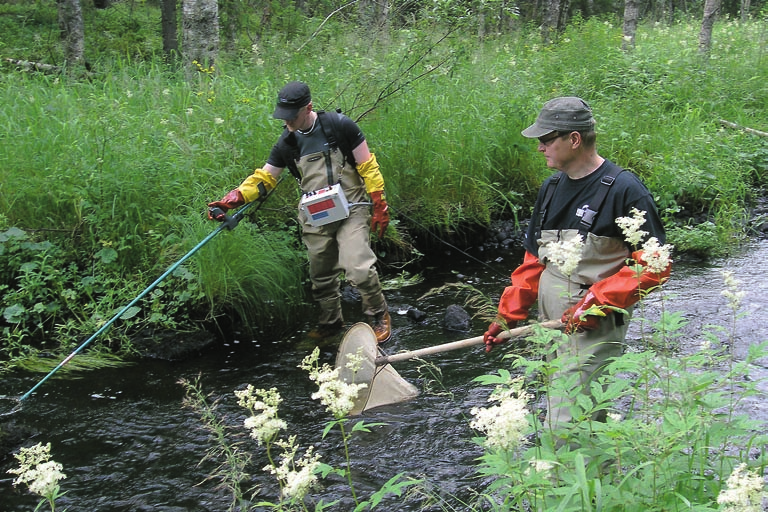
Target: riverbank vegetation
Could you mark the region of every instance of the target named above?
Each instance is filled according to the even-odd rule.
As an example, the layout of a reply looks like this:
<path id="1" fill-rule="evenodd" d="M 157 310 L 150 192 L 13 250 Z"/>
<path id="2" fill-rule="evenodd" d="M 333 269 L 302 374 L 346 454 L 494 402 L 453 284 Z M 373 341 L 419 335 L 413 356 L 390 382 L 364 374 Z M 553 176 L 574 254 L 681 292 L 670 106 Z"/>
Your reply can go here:
<path id="1" fill-rule="evenodd" d="M 387 510 L 610 511 L 668 511 L 672 510 L 727 511 L 763 510 L 768 494 L 765 489 L 766 446 L 765 423 L 749 416 L 750 400 L 760 400 L 764 382 L 750 371 L 768 356 L 768 343 L 751 344 L 744 359 L 735 356 L 733 329 L 742 312 L 743 286 L 730 272 L 723 272 L 722 324 L 710 325 L 696 346 L 681 346 L 677 341 L 686 322 L 679 313 L 664 310 L 664 286 L 653 292 L 661 296 L 653 308 L 662 313 L 655 322 L 645 317 L 646 305 L 641 302 L 632 321 L 643 324 L 643 337 L 630 343 L 624 355 L 612 360 L 586 392 L 578 386 L 579 375 L 565 371 L 579 355 L 567 354 L 568 337 L 559 331 L 536 326 L 526 345 L 529 351 L 524 357 L 517 346 L 504 359 L 508 366 L 474 379 L 488 397 L 488 406 L 472 408 L 467 419 L 481 454 L 477 459 L 477 481 L 459 497 L 441 492 L 441 483 L 423 475 L 395 474 L 371 495 L 361 495 L 351 472 L 350 448 L 380 426 L 375 407 L 362 419 L 349 415 L 360 389 L 370 385 L 386 388 L 388 381 L 341 382 L 338 368 L 318 367 L 318 348 L 300 364 L 320 390 L 311 397 L 325 405 L 329 420 L 320 440 L 298 440 L 282 409 L 279 388 L 234 390 L 239 405 L 249 410 L 241 424 L 226 424 L 218 403 L 211 403 L 198 382 L 181 382 L 187 393 L 185 404 L 195 410 L 214 441 L 210 453 L 218 467 L 212 478 L 232 493 L 232 510 L 375 510 L 382 504 Z M 552 402 L 568 408 L 573 419 L 567 426 L 557 425 L 544 413 Z M 235 432 L 248 430 L 252 439 L 234 449 Z M 359 367 L 364 354 L 347 353 L 347 368 Z M 357 465 L 355 475 L 364 481 L 366 472 Z M 338 430 L 339 436 L 329 444 L 327 433 Z"/>
<path id="2" fill-rule="evenodd" d="M 378 33 L 335 18 L 309 18 L 251 38 L 244 32 L 212 67 L 201 63 L 193 77 L 160 55 L 157 7 L 90 11 L 93 32 L 87 43 L 96 57 L 84 74 L 33 72 L 5 61 L 0 76 L 0 306 L 3 341 L 0 357 L 6 367 L 46 349 L 71 350 L 85 334 L 92 333 L 216 227 L 205 218 L 205 204 L 224 195 L 264 161 L 281 128 L 271 116 L 276 91 L 287 80 L 300 79 L 312 85 L 316 108 L 340 109 L 359 121 L 381 165 L 394 220 L 384 241 L 375 243 L 385 271 L 434 250 L 443 240 L 465 247 L 478 244 L 492 219 L 519 221 L 527 218 L 539 185 L 548 172 L 534 144 L 520 135 L 546 100 L 559 95 L 577 95 L 589 100 L 596 114 L 600 153 L 639 174 L 656 197 L 672 243 L 679 251 L 705 255 L 723 254 L 751 234 L 750 213 L 768 171 L 768 140 L 739 126 L 765 131 L 768 75 L 765 19 L 725 20 L 716 24 L 710 53 L 704 58 L 697 49 L 698 22 L 687 19 L 641 24 L 632 50 L 622 50 L 621 20 L 611 16 L 573 19 L 553 44 L 542 44 L 537 28 L 520 23 L 509 33 L 482 36 L 435 13 Z M 100 340 L 100 347 L 117 352 L 131 352 L 130 336 L 157 331 L 208 328 L 224 316 L 234 316 L 250 330 L 282 332 L 291 327 L 306 292 L 304 257 L 295 220 L 297 188 L 288 177 L 258 212 L 217 238 L 159 286 Z M 45 4 L 1 3 L 2 56 L 41 61 L 56 50 L 48 37 L 56 18 Z"/>

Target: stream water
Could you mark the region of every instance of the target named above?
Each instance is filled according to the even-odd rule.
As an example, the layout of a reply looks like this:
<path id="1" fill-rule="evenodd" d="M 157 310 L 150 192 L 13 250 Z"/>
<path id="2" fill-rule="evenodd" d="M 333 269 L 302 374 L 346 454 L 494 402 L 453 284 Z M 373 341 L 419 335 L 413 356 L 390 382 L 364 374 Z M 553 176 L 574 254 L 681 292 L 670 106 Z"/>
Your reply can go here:
<path id="1" fill-rule="evenodd" d="M 268 462 L 264 453 L 241 427 L 245 411 L 238 406 L 233 391 L 251 383 L 255 388 L 277 388 L 284 400 L 279 413 L 302 446 L 314 445 L 328 464 L 341 467 L 344 453 L 337 435 L 321 436 L 330 415 L 310 396 L 316 389 L 298 365 L 314 346 L 304 338 L 314 315 L 309 310 L 299 329 L 290 339 L 272 340 L 233 339 L 216 345 L 198 357 L 179 362 L 141 360 L 130 366 L 82 373 L 79 379 L 51 379 L 13 413 L 12 420 L 34 431 L 27 444 L 52 442 L 52 458 L 63 465 L 62 497 L 57 503 L 62 510 L 98 512 L 139 511 L 225 512 L 231 506 L 231 494 L 207 478 L 221 461 L 203 459 L 213 443 L 196 413 L 182 406 L 184 391 L 178 379 L 199 380 L 203 390 L 218 402 L 218 416 L 230 429 L 231 438 L 254 457 L 247 470 L 253 475 L 247 484 L 260 486 L 259 498 L 276 502 L 277 490 L 273 476 L 260 470 Z M 355 433 L 350 448 L 357 495 L 365 498 L 398 472 L 422 479 L 457 507 L 485 484 L 474 472 L 475 460 L 483 452 L 472 440 L 469 409 L 485 405 L 489 390 L 473 382 L 474 378 L 506 366 L 498 349 L 487 355 L 480 346 L 429 356 L 428 360 L 442 370 L 442 387 L 409 401 L 366 411 L 364 420 L 384 423 L 368 433 Z M 768 339 L 768 326 L 759 313 L 768 306 L 766 276 L 768 272 L 768 242 L 761 241 L 744 248 L 741 254 L 721 261 L 677 263 L 664 293 L 664 309 L 683 312 L 687 322 L 680 344 L 695 351 L 708 324 L 728 325 L 729 311 L 723 290 L 722 270 L 732 270 L 746 293 L 742 309 L 747 315 L 736 324 L 734 350 L 742 358 L 749 345 Z M 442 325 L 445 307 L 460 300 L 450 291 L 420 299 L 425 292 L 448 283 L 463 281 L 497 299 L 520 255 L 508 253 L 491 257 L 492 263 L 484 266 L 459 254 L 447 255 L 441 267 L 425 270 L 422 283 L 387 291 L 393 320 L 393 339 L 385 346 L 389 354 L 481 335 L 487 324 L 475 319 L 470 332 L 446 332 Z M 0 469 L 0 509 L 5 512 L 33 510 L 38 500 L 23 489 L 14 489 L 8 463 Z M 20 396 L 37 382 L 41 375 L 17 374 L 4 378 L 0 395 Z M 326 501 L 343 500 L 334 510 L 352 510 L 346 485 L 332 481 L 319 493 Z M 420 387 L 422 380 L 416 361 L 395 364 L 401 376 Z M 745 403 L 753 419 L 768 420 L 768 406 L 762 396 Z M 422 504 L 416 498 L 405 503 L 400 500 L 379 506 L 381 510 L 422 510 Z M 652 319 L 661 308 L 660 295 L 647 299 L 644 315 Z M 766 364 L 757 364 L 753 374 L 768 395 Z M 427 314 L 426 319 L 417 323 L 401 313 L 411 306 Z M 345 304 L 345 316 L 350 323 L 360 320 L 358 304 Z M 333 365 L 337 342 L 323 347 L 321 359 Z M 628 339 L 638 338 L 638 328 L 634 322 Z"/>

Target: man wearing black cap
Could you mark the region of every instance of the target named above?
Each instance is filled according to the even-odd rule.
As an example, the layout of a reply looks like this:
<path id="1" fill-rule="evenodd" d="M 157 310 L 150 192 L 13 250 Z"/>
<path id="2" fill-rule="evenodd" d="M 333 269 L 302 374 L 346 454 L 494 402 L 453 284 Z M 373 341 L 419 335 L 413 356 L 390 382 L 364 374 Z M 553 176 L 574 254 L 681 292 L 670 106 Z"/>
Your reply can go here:
<path id="1" fill-rule="evenodd" d="M 299 182 L 304 195 L 299 208 L 299 220 L 302 227 L 302 238 L 308 250 L 313 296 L 320 306 L 320 315 L 317 327 L 310 331 L 309 336 L 318 339 L 334 335 L 343 328 L 340 288 L 340 272 L 360 292 L 364 313 L 372 326 L 379 343 L 387 341 L 391 334 L 391 320 L 375 266 L 376 257 L 370 246 L 369 236 L 371 228 L 381 238 L 389 222 L 388 208 L 384 194 L 384 181 L 374 154 L 370 152 L 365 137 L 355 122 L 343 115 L 335 112 L 314 112 L 309 87 L 300 81 L 287 83 L 279 92 L 273 116 L 285 122 L 285 129 L 274 146 L 266 163 L 220 200 L 209 204 L 209 211 L 218 208 L 224 212 L 255 200 L 276 186 L 278 177 L 288 166 Z M 208 213 L 213 220 L 224 220 L 224 213 Z M 365 205 L 369 204 L 366 196 L 370 196 L 373 207 L 372 215 Z M 350 148 L 351 154 L 345 154 L 344 148 Z"/>
<path id="2" fill-rule="evenodd" d="M 546 102 L 534 123 L 521 132 L 525 137 L 538 139 L 538 151 L 544 155 L 548 167 L 559 171 L 545 181 L 539 192 L 524 244 L 525 251 L 524 262 L 511 274 L 511 285 L 505 289 L 500 300 L 497 317 L 484 335 L 487 351 L 501 341 L 498 337 L 505 325 L 510 328 L 527 319 L 530 307 L 538 300 L 539 320 L 562 319 L 568 339 L 556 352 L 568 362 L 552 379 L 574 379 L 582 391 L 588 393 L 590 381 L 596 379 L 610 358 L 621 355 L 629 318 L 615 308 L 630 312 L 642 292 L 654 288 L 669 277 L 670 266 L 660 272 L 650 272 L 640 246 L 654 236 L 662 246 L 665 242 L 665 232 L 651 194 L 636 176 L 599 155 L 596 148 L 595 121 L 588 103 L 577 97 L 560 97 Z M 628 244 L 616 218 L 633 217 L 633 208 L 645 214 L 639 246 Z M 552 425 L 561 425 L 571 421 L 570 401 L 564 404 L 564 397 L 548 397 L 548 422 Z M 560 262 L 565 244 L 575 247 L 577 256 L 568 269 Z M 600 420 L 606 415 L 603 411 L 593 417 Z"/>

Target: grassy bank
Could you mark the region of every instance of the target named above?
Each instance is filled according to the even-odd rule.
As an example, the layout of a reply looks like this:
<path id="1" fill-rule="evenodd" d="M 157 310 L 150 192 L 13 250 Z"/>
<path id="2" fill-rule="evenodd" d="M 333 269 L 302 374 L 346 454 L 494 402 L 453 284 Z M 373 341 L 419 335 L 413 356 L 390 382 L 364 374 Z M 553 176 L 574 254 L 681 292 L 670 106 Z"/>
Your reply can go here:
<path id="1" fill-rule="evenodd" d="M 622 53 L 620 24 L 595 19 L 573 23 L 555 46 L 540 46 L 534 28 L 483 41 L 438 27 L 400 31 L 374 41 L 354 28 L 329 23 L 319 37 L 310 38 L 317 24 L 309 24 L 289 42 L 281 36 L 245 44 L 187 81 L 181 71 L 135 49 L 95 62 L 90 78 L 24 73 L 6 65 L 2 72 L 0 119 L 0 285 L 4 359 L 27 355 L 40 340 L 67 348 L 111 316 L 215 227 L 203 217 L 206 203 L 225 194 L 264 161 L 281 128 L 271 115 L 275 92 L 287 79 L 302 79 L 312 86 L 317 108 L 340 108 L 359 121 L 382 167 L 396 223 L 378 250 L 398 253 L 429 231 L 461 244 L 465 234 L 498 218 L 526 218 L 539 185 L 548 172 L 533 143 L 519 135 L 545 101 L 557 95 L 580 95 L 592 104 L 598 123 L 600 153 L 639 174 L 656 196 L 673 244 L 681 251 L 720 255 L 748 235 L 748 209 L 768 169 L 768 139 L 721 125 L 721 119 L 764 131 L 768 101 L 766 37 L 762 22 L 717 24 L 711 57 L 704 61 L 697 53 L 698 22 L 640 27 L 636 50 Z M 106 338 L 130 350 L 125 335 L 144 327 L 187 330 L 234 311 L 251 325 L 290 326 L 297 306 L 304 298 L 304 255 L 294 221 L 297 187 L 287 178 L 266 205 L 238 228 L 217 238 L 141 304 L 141 309 Z M 9 42 L 2 51 L 18 51 L 23 45 Z"/>

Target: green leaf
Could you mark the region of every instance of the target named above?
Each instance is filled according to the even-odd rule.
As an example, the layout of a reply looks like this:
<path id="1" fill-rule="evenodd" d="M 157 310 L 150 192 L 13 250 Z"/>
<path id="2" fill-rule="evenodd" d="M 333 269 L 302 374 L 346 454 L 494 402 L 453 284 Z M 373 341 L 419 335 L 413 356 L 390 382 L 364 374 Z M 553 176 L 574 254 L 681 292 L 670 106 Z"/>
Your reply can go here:
<path id="1" fill-rule="evenodd" d="M 361 420 L 355 424 L 352 428 L 352 432 L 359 431 L 370 432 L 370 427 L 388 425 L 385 423 L 380 422 L 372 423 L 366 423 Z"/>
<path id="2" fill-rule="evenodd" d="M 118 254 L 116 250 L 110 247 L 105 247 L 96 253 L 96 257 L 100 259 L 102 263 L 107 264 L 111 263 L 117 260 Z"/>
<path id="3" fill-rule="evenodd" d="M 19 323 L 23 321 L 23 316 L 26 311 L 23 305 L 19 304 L 15 304 L 8 307 L 3 311 L 3 316 L 8 323 Z"/>
<path id="4" fill-rule="evenodd" d="M 129 308 L 120 316 L 121 321 L 122 320 L 128 320 L 136 316 L 141 310 L 142 309 L 137 306 L 133 306 Z"/>

